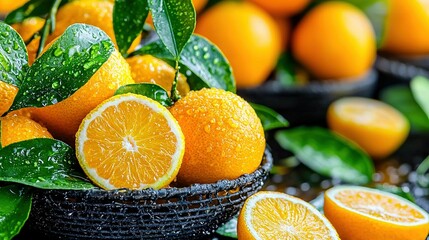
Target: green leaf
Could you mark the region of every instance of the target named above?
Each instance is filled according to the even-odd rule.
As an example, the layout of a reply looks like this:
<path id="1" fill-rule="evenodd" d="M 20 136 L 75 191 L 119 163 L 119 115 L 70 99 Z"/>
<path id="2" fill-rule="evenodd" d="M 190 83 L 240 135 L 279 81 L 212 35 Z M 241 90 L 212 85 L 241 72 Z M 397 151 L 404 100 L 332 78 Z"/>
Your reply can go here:
<path id="1" fill-rule="evenodd" d="M 429 155 L 427 158 L 422 161 L 416 170 L 417 176 L 417 182 L 421 187 L 428 188 L 429 186 L 429 172 L 428 174 L 429 166 Z"/>
<path id="2" fill-rule="evenodd" d="M 197 78 L 192 78 L 193 81 L 189 81 L 191 89 L 199 89 L 203 87 L 210 87 L 222 89 L 233 92 L 237 91 L 236 90 L 235 82 L 231 67 L 228 61 L 217 47 L 206 39 L 200 36 L 193 35 L 183 50 L 180 61 L 179 61 L 183 68 L 190 71 Z M 134 54 L 140 55 L 149 54 L 166 61 L 175 61 L 174 57 L 164 48 L 162 42 L 158 40 L 142 47 L 142 48 Z M 185 72 L 188 77 L 190 75 Z"/>
<path id="3" fill-rule="evenodd" d="M 96 27 L 84 24 L 74 24 L 67 28 L 63 35 L 42 55 L 41 55 L 29 69 L 20 87 L 11 109 L 14 110 L 26 107 L 41 107 L 51 105 L 61 101 L 69 97 L 87 82 L 92 76 L 107 60 L 114 50 L 114 46 L 109 37 L 103 31 Z"/>
<path id="4" fill-rule="evenodd" d="M 161 40 L 170 53 L 174 56 L 174 59 L 179 59 L 181 52 L 193 33 L 196 23 L 196 14 L 191 0 L 172 1 L 170 0 L 148 0 L 153 19 L 153 23 L 156 31 Z"/>
<path id="5" fill-rule="evenodd" d="M 282 85 L 286 86 L 290 86 L 297 85 L 297 82 L 295 68 L 295 63 L 291 54 L 289 53 L 283 53 L 279 58 L 276 67 L 276 79 L 278 79 Z"/>
<path id="6" fill-rule="evenodd" d="M 235 216 L 229 221 L 220 227 L 216 230 L 216 233 L 222 236 L 231 238 L 238 239 L 237 230 L 237 222 L 238 216 Z"/>
<path id="7" fill-rule="evenodd" d="M 262 123 L 264 130 L 266 131 L 278 128 L 281 128 L 289 126 L 289 123 L 283 116 L 276 112 L 272 109 L 262 105 L 251 103 L 250 103 L 253 108 L 260 119 Z"/>
<path id="8" fill-rule="evenodd" d="M 406 86 L 397 85 L 391 87 L 385 88 L 380 94 L 380 100 L 392 106 L 403 114 L 407 118 L 410 123 L 411 129 L 418 132 L 429 132 L 429 119 L 425 113 L 416 101 L 411 91 L 410 87 Z"/>
<path id="9" fill-rule="evenodd" d="M 71 147 L 64 143 L 54 139 L 42 138 L 23 141 L 8 145 L 0 150 L 0 181 L 5 181 L 19 183 L 37 188 L 48 189 L 81 190 L 95 188 L 78 169 L 77 161 L 74 156 L 74 151 Z"/>
<path id="10" fill-rule="evenodd" d="M 312 204 L 318 211 L 323 213 L 324 209 L 323 210 L 324 206 L 324 192 L 320 194 L 315 198 L 308 203 Z"/>
<path id="11" fill-rule="evenodd" d="M 5 22 L 9 24 L 18 23 L 24 21 L 26 18 L 38 16 L 38 17 L 42 17 L 49 13 L 54 1 L 50 0 L 31 0 L 26 3 L 20 7 L 9 13 L 6 17 Z M 67 0 L 63 0 L 61 4 L 62 5 L 68 2 Z"/>
<path id="12" fill-rule="evenodd" d="M 0 22 L 0 81 L 2 81 L 15 86 L 19 86 L 24 74 L 28 67 L 28 56 L 25 44 L 19 34 L 10 26 L 4 22 Z"/>
<path id="13" fill-rule="evenodd" d="M 326 176 L 339 179 L 346 182 L 356 184 L 365 184 L 370 182 L 374 173 L 374 168 L 372 160 L 364 152 L 341 137 L 325 129 L 316 127 L 301 127 L 282 131 L 274 135 L 281 147 L 292 152 L 301 162 L 311 169 L 320 174 Z"/>
<path id="14" fill-rule="evenodd" d="M 147 16 L 149 12 L 148 4 L 147 0 L 115 0 L 113 12 L 113 26 L 115 34 L 115 38 L 119 49 L 121 54 L 124 56 L 126 55 L 128 50 L 133 42 L 136 38 L 142 32 Z"/>
<path id="15" fill-rule="evenodd" d="M 170 99 L 166 90 L 160 86 L 155 84 L 147 83 L 140 83 L 136 84 L 131 84 L 123 86 L 120 87 L 115 93 L 115 95 L 117 95 L 129 93 L 133 93 L 145 96 L 150 98 L 158 102 L 162 105 L 166 107 L 172 106 L 173 104 L 172 100 Z"/>
<path id="16" fill-rule="evenodd" d="M 421 76 L 419 76 L 412 79 L 411 84 L 411 90 L 416 101 L 422 109 L 426 114 L 429 119 L 429 79 L 426 78 Z"/>
<path id="17" fill-rule="evenodd" d="M 0 188 L 0 235 L 2 239 L 11 239 L 18 234 L 24 225 L 28 218 L 30 213 L 32 202 L 32 196 L 29 188 L 24 186 L 16 185 L 9 185 Z"/>
<path id="18" fill-rule="evenodd" d="M 408 200 L 412 202 L 415 202 L 415 198 L 414 197 L 410 192 L 409 190 L 404 188 L 392 185 L 386 184 L 376 184 L 375 187 L 377 189 L 397 195 Z"/>

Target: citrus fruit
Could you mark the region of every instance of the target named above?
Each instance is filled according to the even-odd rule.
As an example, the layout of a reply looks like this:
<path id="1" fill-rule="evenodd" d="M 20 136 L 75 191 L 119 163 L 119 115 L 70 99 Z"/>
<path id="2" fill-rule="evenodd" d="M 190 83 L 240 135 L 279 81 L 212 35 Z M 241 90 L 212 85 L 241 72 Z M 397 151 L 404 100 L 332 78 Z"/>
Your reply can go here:
<path id="1" fill-rule="evenodd" d="M 37 17 L 26 18 L 22 23 L 17 23 L 12 25 L 13 28 L 20 34 L 24 41 L 25 42 L 29 41 L 32 36 L 42 28 L 45 22 L 45 20 L 41 18 Z M 40 37 L 33 39 L 27 46 L 28 58 L 28 62 L 31 66 L 34 63 L 39 45 L 40 41 Z"/>
<path id="2" fill-rule="evenodd" d="M 358 144 L 362 148 L 370 155 L 376 159 L 382 158 L 387 156 L 397 149 L 405 140 L 409 132 L 409 124 L 405 117 L 398 111 L 392 107 L 382 102 L 372 99 L 353 97 L 345 97 L 334 102 L 329 106 L 327 114 L 327 121 L 330 128 L 334 131 Z"/>
<path id="3" fill-rule="evenodd" d="M 196 28 L 196 33 L 206 37 L 211 41 L 217 45 L 226 56 L 232 67 L 236 82 L 237 87 L 253 87 L 262 83 L 268 76 L 273 69 L 276 63 L 281 50 L 281 40 L 279 30 L 273 18 L 260 8 L 249 2 L 242 2 L 222 1 L 201 14 L 198 20 Z"/>
<path id="4" fill-rule="evenodd" d="M 410 0 L 406 1 L 400 0 L 390 0 L 385 24 L 386 24 L 383 41 L 381 49 L 387 52 L 399 54 L 408 54 L 412 55 L 425 54 L 429 54 L 429 0 Z"/>
<path id="5" fill-rule="evenodd" d="M 280 16 L 290 16 L 295 14 L 299 12 L 305 8 L 311 0 L 295 0 L 291 1 L 279 0 L 249 0 L 252 2 L 258 5 L 264 9 L 268 12 L 273 15 Z"/>
<path id="6" fill-rule="evenodd" d="M 89 112 L 103 101 L 112 96 L 117 89 L 123 85 L 134 83 L 129 66 L 116 49 L 108 59 L 89 80 L 88 82 L 68 98 L 53 105 L 40 108 L 36 108 L 32 111 L 32 115 L 35 120 L 43 123 L 51 132 L 57 138 L 65 141 L 68 143 L 74 143 L 74 136 L 82 120 Z"/>
<path id="7" fill-rule="evenodd" d="M 230 92 L 218 89 L 204 89 L 197 91 L 192 91 L 173 105 L 170 110 L 173 115 L 178 121 L 186 140 L 186 147 L 185 154 L 182 165 L 177 178 L 179 184 L 184 185 L 188 185 L 194 183 L 212 183 L 222 179 L 235 179 L 243 174 L 250 173 L 257 169 L 261 162 L 265 147 L 265 143 L 264 132 L 260 120 L 251 106 L 240 97 Z"/>
<path id="8" fill-rule="evenodd" d="M 10 84 L 4 82 L 0 80 L 0 116 L 2 116 L 11 106 L 18 91 L 18 88 Z"/>
<path id="9" fill-rule="evenodd" d="M 181 164 L 185 147 L 184 137 L 177 122 L 168 110 L 157 102 L 144 96 L 133 94 L 126 94 L 112 97 L 102 103 L 88 114 L 82 122 L 76 136 L 76 154 L 81 166 L 90 179 L 99 186 L 107 190 L 120 188 L 137 189 L 152 188 L 157 189 L 167 186 L 176 176 Z"/>
<path id="10" fill-rule="evenodd" d="M 279 17 L 274 18 L 274 19 L 278 27 L 280 35 L 281 51 L 284 52 L 288 48 L 290 33 L 291 25 L 289 21 L 289 20 Z"/>
<path id="11" fill-rule="evenodd" d="M 164 88 L 169 93 L 170 93 L 173 81 L 175 77 L 175 69 L 163 61 L 150 55 L 145 55 L 141 56 L 135 56 L 126 59 L 131 69 L 132 76 L 136 83 L 145 82 L 157 84 Z M 190 90 L 190 88 L 186 81 L 186 77 L 182 74 L 179 74 L 178 83 L 177 88 L 181 96 L 185 96 Z"/>
<path id="12" fill-rule="evenodd" d="M 25 4 L 29 0 L 0 0 L 0 14 L 6 14 L 11 11 L 12 11 Z"/>
<path id="13" fill-rule="evenodd" d="M 247 240 L 256 239 L 260 240 L 279 239 L 296 239 L 303 240 L 324 239 L 326 240 L 331 239 L 340 240 L 334 228 L 326 218 L 316 209 L 308 203 L 302 200 L 283 193 L 275 192 L 261 191 L 248 198 L 245 203 L 239 214 L 237 230 L 238 238 Z"/>
<path id="14" fill-rule="evenodd" d="M 204 7 L 207 4 L 208 0 L 192 0 L 194 7 L 197 13 L 201 11 Z"/>
<path id="15" fill-rule="evenodd" d="M 336 186 L 325 192 L 324 201 L 324 213 L 337 230 L 342 240 L 379 240 L 383 239 L 396 240 L 425 240 L 429 232 L 429 217 L 427 213 L 416 205 L 396 195 L 378 190 L 354 186 Z"/>
<path id="16" fill-rule="evenodd" d="M 333 1 L 320 4 L 304 16 L 297 26 L 292 36 L 292 51 L 297 60 L 302 64 L 316 77 L 320 79 L 348 79 L 362 75 L 368 71 L 374 62 L 376 55 L 376 43 L 374 31 L 368 18 L 358 9 L 352 5 L 344 2 Z"/>
<path id="17" fill-rule="evenodd" d="M 9 115 L 1 118 L 0 117 L 1 135 L 1 146 L 4 147 L 8 145 L 13 143 L 31 139 L 38 138 L 52 138 L 51 134 L 46 129 L 36 122 L 27 117 L 14 115 Z"/>
<path id="18" fill-rule="evenodd" d="M 112 40 L 116 44 L 115 36 L 113 26 L 113 8 L 114 4 L 112 1 L 100 0 L 76 0 L 68 3 L 61 7 L 58 11 L 56 19 L 56 27 L 54 31 L 49 38 L 49 40 L 52 40 L 59 36 L 71 25 L 75 23 L 83 23 L 96 26 L 105 32 Z M 140 42 L 141 37 L 139 35 L 134 41 L 129 50 L 131 51 L 135 49 Z"/>

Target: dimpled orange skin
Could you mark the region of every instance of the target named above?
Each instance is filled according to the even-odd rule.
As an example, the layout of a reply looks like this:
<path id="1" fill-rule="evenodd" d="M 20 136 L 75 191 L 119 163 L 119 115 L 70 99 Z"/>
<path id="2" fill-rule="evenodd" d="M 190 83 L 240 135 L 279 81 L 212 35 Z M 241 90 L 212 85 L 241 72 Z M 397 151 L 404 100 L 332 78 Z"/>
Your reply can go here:
<path id="1" fill-rule="evenodd" d="M 241 88 L 248 87 L 255 87 L 265 81 L 275 65 L 281 50 L 281 39 L 279 30 L 274 19 L 263 10 L 251 3 L 247 2 L 240 2 L 224 1 L 214 6 L 199 16 L 195 33 L 204 36 L 217 45 L 225 55 L 231 64 L 236 81 L 237 87 Z"/>
<path id="2" fill-rule="evenodd" d="M 409 0 L 405 1 L 401 0 L 390 0 L 389 3 L 390 3 L 386 21 L 386 28 L 384 38 L 381 49 L 387 52 L 399 54 L 407 54 L 412 55 L 425 54 L 429 54 L 429 0 Z"/>
<path id="3" fill-rule="evenodd" d="M 27 117 L 14 115 L 8 115 L 8 116 L 0 118 L 1 130 L 1 142 L 2 148 L 10 144 L 26 140 L 37 138 L 52 138 L 52 135 L 48 132 L 46 128 L 42 127 L 41 125 Z"/>
<path id="4" fill-rule="evenodd" d="M 30 0 L 0 0 L 0 15 L 9 13 L 9 12 L 14 10 L 23 5 Z"/>
<path id="5" fill-rule="evenodd" d="M 66 29 L 66 28 L 75 23 L 83 23 L 91 25 L 98 27 L 106 33 L 112 40 L 116 47 L 116 43 L 115 36 L 113 26 L 113 8 L 114 4 L 112 1 L 98 0 L 77 0 L 66 4 L 59 9 L 57 14 L 56 21 L 56 27 L 54 32 L 50 36 L 48 40 L 51 41 L 61 35 Z M 134 49 L 139 45 L 142 36 L 138 36 L 134 41 L 129 49 L 130 51 Z"/>
<path id="6" fill-rule="evenodd" d="M 14 86 L 6 83 L 2 81 L 0 81 L 0 116 L 4 114 L 11 106 L 18 91 L 18 90 L 19 89 Z"/>
<path id="7" fill-rule="evenodd" d="M 83 118 L 93 109 L 102 102 L 113 95 L 116 90 L 122 85 L 134 83 L 128 64 L 126 62 L 119 53 L 115 50 L 109 58 L 97 71 L 89 80 L 86 84 L 68 98 L 56 104 L 40 108 L 33 109 L 32 116 L 35 120 L 43 123 L 56 138 L 63 140 L 70 144 L 74 144 L 75 135 Z"/>
<path id="8" fill-rule="evenodd" d="M 290 16 L 295 14 L 302 10 L 307 6 L 310 1 L 311 0 L 250 0 L 264 9 L 268 12 L 273 15 L 280 16 Z"/>
<path id="9" fill-rule="evenodd" d="M 292 37 L 292 47 L 293 53 L 297 60 L 302 64 L 316 77 L 320 79 L 331 79 L 344 80 L 362 75 L 370 69 L 376 57 L 376 44 L 375 35 L 370 22 L 364 14 L 357 8 L 345 2 L 326 2 L 316 7 L 307 14 L 296 27 Z"/>
<path id="10" fill-rule="evenodd" d="M 257 169 L 261 162 L 265 147 L 265 141 L 264 132 L 260 120 L 251 106 L 240 97 L 232 93 L 217 89 L 205 89 L 198 91 L 190 91 L 188 95 L 176 102 L 170 110 L 178 122 L 185 137 L 186 146 L 183 161 L 177 179 L 179 185 L 189 185 L 195 183 L 213 183 L 222 179 L 235 179 L 243 174 L 250 173 Z"/>

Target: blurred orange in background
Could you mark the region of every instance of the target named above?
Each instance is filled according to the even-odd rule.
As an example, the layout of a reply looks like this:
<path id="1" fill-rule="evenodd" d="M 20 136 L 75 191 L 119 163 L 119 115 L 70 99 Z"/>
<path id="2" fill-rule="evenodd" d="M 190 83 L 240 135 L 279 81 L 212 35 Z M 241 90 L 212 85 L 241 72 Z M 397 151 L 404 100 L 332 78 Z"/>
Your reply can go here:
<path id="1" fill-rule="evenodd" d="M 388 52 L 400 54 L 408 54 L 412 55 L 417 54 L 429 54 L 429 0 L 389 0 L 389 7 L 386 19 L 386 28 L 381 50 Z"/>
<path id="2" fill-rule="evenodd" d="M 207 4 L 208 0 L 192 0 L 193 3 L 196 11 L 197 13 L 201 11 L 205 6 Z"/>
<path id="3" fill-rule="evenodd" d="M 370 22 L 363 12 L 354 6 L 344 2 L 334 1 L 320 4 L 309 12 L 303 18 L 298 24 L 292 36 L 292 51 L 297 60 L 309 70 L 316 78 L 325 79 L 344 79 L 359 76 L 365 73 L 371 68 L 376 56 L 376 43 L 375 34 Z"/>
<path id="4" fill-rule="evenodd" d="M 302 10 L 307 6 L 310 1 L 311 0 L 250 0 L 250 1 L 255 3 L 264 9 L 271 14 L 279 16 L 290 16 L 295 14 Z"/>
<path id="5" fill-rule="evenodd" d="M 12 11 L 21 6 L 27 2 L 29 1 L 27 0 L 0 0 L 0 15 L 2 14 L 6 14 L 11 11 Z"/>
<path id="6" fill-rule="evenodd" d="M 281 40 L 280 31 L 274 19 L 263 10 L 251 3 L 247 2 L 241 2 L 225 1 L 219 3 L 201 14 L 197 22 L 196 33 L 206 37 L 220 48 L 230 62 L 235 76 L 237 87 L 254 87 L 266 80 L 276 63 L 281 50 Z"/>

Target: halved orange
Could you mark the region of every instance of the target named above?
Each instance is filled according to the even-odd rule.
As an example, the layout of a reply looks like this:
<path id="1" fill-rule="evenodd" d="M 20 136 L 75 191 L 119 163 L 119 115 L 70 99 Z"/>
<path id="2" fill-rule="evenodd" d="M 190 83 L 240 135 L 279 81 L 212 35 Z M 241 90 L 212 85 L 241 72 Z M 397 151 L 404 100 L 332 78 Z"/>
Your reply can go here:
<path id="1" fill-rule="evenodd" d="M 342 240 L 385 240 L 425 240 L 429 232 L 429 216 L 424 210 L 411 202 L 396 195 L 389 193 L 363 187 L 351 186 L 336 186 L 325 192 L 325 198 L 324 211 L 326 216 L 337 230 Z"/>
<path id="2" fill-rule="evenodd" d="M 106 190 L 124 188 L 135 190 L 149 188 L 158 189 L 169 185 L 175 178 L 181 165 L 185 147 L 184 137 L 178 123 L 167 109 L 157 102 L 149 98 L 135 94 L 125 94 L 110 98 L 102 103 L 88 114 L 82 122 L 76 135 L 76 154 L 81 166 L 90 179 L 97 185 Z"/>
<path id="3" fill-rule="evenodd" d="M 316 209 L 308 203 L 298 198 L 293 197 L 283 193 L 262 191 L 253 195 L 247 199 L 239 215 L 237 233 L 238 231 L 238 238 L 247 240 L 254 239 L 262 240 L 281 239 L 289 239 L 310 240 L 317 239 L 334 240 L 339 240 L 338 234 L 328 220 Z"/>

